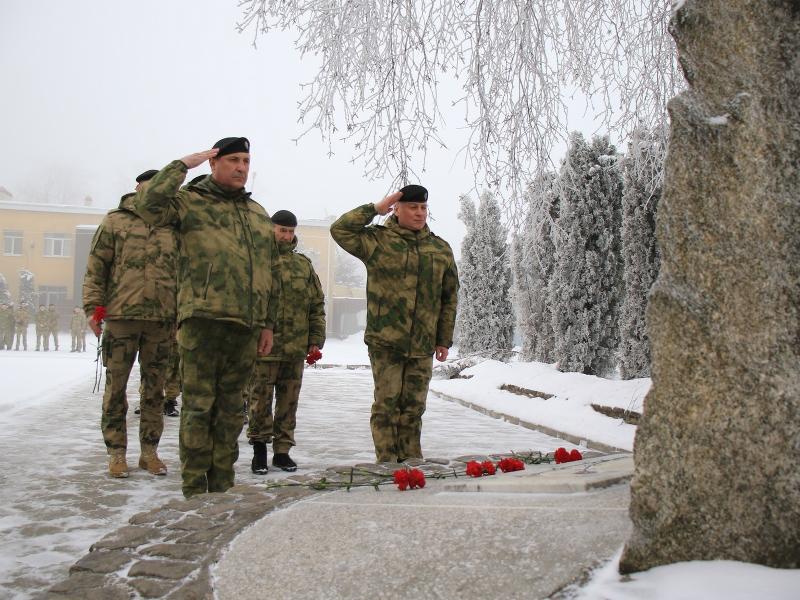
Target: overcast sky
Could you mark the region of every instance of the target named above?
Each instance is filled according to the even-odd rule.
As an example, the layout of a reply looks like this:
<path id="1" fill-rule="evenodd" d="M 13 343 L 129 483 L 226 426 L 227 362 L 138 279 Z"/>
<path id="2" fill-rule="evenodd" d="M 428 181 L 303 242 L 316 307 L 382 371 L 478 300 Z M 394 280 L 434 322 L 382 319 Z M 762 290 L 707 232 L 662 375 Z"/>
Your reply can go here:
<path id="1" fill-rule="evenodd" d="M 115 207 L 121 195 L 133 189 L 135 175 L 147 169 L 164 167 L 169 161 L 211 147 L 216 140 L 229 136 L 247 136 L 252 142 L 252 164 L 248 188 L 270 213 L 286 207 L 303 219 L 337 215 L 362 203 L 380 200 L 389 190 L 391 180 L 367 181 L 361 164 L 351 164 L 351 149 L 338 144 L 332 159 L 315 131 L 296 144 L 292 140 L 304 129 L 297 122 L 296 105 L 301 96 L 299 84 L 311 79 L 315 68 L 313 61 L 301 61 L 292 44 L 292 33 L 272 32 L 252 48 L 252 32 L 238 34 L 235 25 L 241 14 L 234 0 L 138 0 L 134 3 L 103 0 L 1 0 L 0 5 L 0 120 L 4 143 L 0 144 L 0 183 L 21 200 L 92 197 L 96 206 Z M 474 192 L 472 176 L 462 168 L 452 168 L 455 152 L 431 153 L 421 183 L 429 188 L 433 231 L 449 240 L 457 251 L 464 229 L 456 217 L 458 195 Z M 460 133 L 453 129 L 444 136 L 458 141 Z"/>

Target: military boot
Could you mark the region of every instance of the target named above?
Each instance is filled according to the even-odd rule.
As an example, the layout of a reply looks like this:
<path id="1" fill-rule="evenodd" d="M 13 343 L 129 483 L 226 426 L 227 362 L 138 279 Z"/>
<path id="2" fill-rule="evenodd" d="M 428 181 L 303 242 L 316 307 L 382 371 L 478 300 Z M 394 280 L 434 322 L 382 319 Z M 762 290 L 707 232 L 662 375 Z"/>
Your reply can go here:
<path id="1" fill-rule="evenodd" d="M 164 415 L 171 417 L 179 417 L 179 412 L 177 408 L 177 401 L 174 397 L 173 399 L 169 399 L 165 401 L 163 411 Z"/>
<path id="2" fill-rule="evenodd" d="M 157 455 L 157 447 L 150 445 L 142 445 L 139 461 L 139 468 L 143 469 L 154 475 L 163 476 L 167 474 L 167 468 L 166 466 Z"/>
<path id="3" fill-rule="evenodd" d="M 112 449 L 109 454 L 109 475 L 115 478 L 127 478 L 129 475 L 128 466 L 126 460 L 126 453 L 125 449 Z"/>
<path id="4" fill-rule="evenodd" d="M 297 470 L 297 466 L 295 462 L 291 459 L 288 453 L 275 453 L 272 460 L 272 464 L 277 467 L 285 471 L 289 472 L 293 472 Z"/>
<path id="5" fill-rule="evenodd" d="M 259 442 L 253 441 L 253 447 L 254 455 L 251 464 L 251 469 L 253 473 L 264 475 L 268 473 L 267 456 L 266 442 Z"/>

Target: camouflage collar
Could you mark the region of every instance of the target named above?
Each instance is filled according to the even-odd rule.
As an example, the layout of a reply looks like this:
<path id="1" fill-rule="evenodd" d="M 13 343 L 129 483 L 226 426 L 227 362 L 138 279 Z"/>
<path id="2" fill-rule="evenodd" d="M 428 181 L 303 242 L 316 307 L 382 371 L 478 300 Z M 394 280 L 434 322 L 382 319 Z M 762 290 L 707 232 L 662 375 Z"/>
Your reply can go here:
<path id="1" fill-rule="evenodd" d="M 135 203 L 136 193 L 132 192 L 122 196 L 119 204 L 117 209 L 128 211 L 138 216 L 136 209 Z"/>
<path id="2" fill-rule="evenodd" d="M 430 228 L 426 225 L 421 230 L 416 231 L 402 227 L 398 223 L 396 216 L 393 215 L 385 221 L 384 226 L 406 239 L 413 241 L 418 241 L 426 238 L 431 235 Z"/>
<path id="3" fill-rule="evenodd" d="M 288 254 L 294 252 L 298 244 L 298 240 L 296 235 L 291 242 L 277 242 L 280 255 L 281 254 Z"/>
<path id="4" fill-rule="evenodd" d="M 224 198 L 236 201 L 241 200 L 245 201 L 250 198 L 250 192 L 246 192 L 244 188 L 233 190 L 219 185 L 211 176 L 207 176 L 194 183 L 190 183 L 189 186 L 203 192 L 219 197 L 220 196 Z"/>

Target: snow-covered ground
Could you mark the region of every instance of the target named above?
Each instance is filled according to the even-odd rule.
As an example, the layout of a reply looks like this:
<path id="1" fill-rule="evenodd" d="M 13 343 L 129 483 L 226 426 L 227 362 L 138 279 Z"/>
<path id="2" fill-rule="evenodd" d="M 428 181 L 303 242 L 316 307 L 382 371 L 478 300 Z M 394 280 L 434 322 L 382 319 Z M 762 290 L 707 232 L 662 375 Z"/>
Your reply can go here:
<path id="1" fill-rule="evenodd" d="M 0 351 L 0 540 L 0 598 L 28 598 L 67 574 L 68 567 L 88 550 L 89 544 L 125 523 L 131 515 L 180 496 L 176 441 L 178 419 L 167 419 L 160 452 L 171 469 L 166 478 L 153 478 L 134 468 L 128 480 L 113 480 L 105 476 L 105 453 L 99 429 L 101 393 L 91 393 L 95 375 L 93 337 L 85 354 L 69 353 L 69 335 L 60 335 L 60 352 L 34 352 L 30 343 L 28 352 Z M 432 389 L 507 414 L 582 437 L 630 448 L 635 428 L 596 413 L 588 406 L 591 402 L 640 412 L 650 380 L 612 381 L 582 375 L 558 373 L 550 364 L 485 362 L 464 372 L 472 378 L 433 382 Z M 297 447 L 292 453 L 303 470 L 314 471 L 327 466 L 374 460 L 369 425 L 372 382 L 368 369 L 317 368 L 306 371 L 298 416 Z M 798 597 L 800 570 L 776 570 L 754 565 L 724 561 L 679 563 L 635 575 L 623 583 L 616 571 L 617 557 L 595 573 L 587 586 L 575 592 L 581 600 L 650 598 L 656 599 L 721 600 L 752 598 L 781 600 Z M 431 395 L 424 421 L 422 446 L 427 455 L 452 457 L 460 454 L 530 449 L 548 451 L 565 442 L 479 413 Z M 367 365 L 368 360 L 361 333 L 344 340 L 328 340 L 321 365 Z M 248 471 L 250 455 L 243 433 L 241 458 L 237 466 L 237 482 L 264 481 Z M 520 396 L 498 389 L 504 382 L 554 395 L 548 401 Z M 129 418 L 129 463 L 135 463 L 138 421 L 131 411 Z M 138 372 L 135 368 L 129 386 L 130 403 L 137 403 Z M 268 479 L 284 476 L 271 472 Z"/>

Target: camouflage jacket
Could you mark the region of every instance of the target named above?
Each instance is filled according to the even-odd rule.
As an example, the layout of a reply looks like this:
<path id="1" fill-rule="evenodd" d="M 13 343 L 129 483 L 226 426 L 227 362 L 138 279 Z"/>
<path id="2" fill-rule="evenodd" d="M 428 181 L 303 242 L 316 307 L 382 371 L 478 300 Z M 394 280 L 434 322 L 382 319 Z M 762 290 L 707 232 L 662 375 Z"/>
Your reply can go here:
<path id="1" fill-rule="evenodd" d="M 310 260 L 302 254 L 295 252 L 297 241 L 296 236 L 292 242 L 278 242 L 279 255 L 278 266 L 281 287 L 274 333 L 273 349 L 269 355 L 258 358 L 262 361 L 283 361 L 305 358 L 309 346 L 314 345 L 323 348 L 326 336 L 326 326 L 324 306 L 324 295 L 321 284 Z"/>
<path id="2" fill-rule="evenodd" d="M 364 340 L 367 345 L 385 348 L 409 357 L 431 356 L 437 346 L 451 347 L 456 314 L 458 287 L 458 273 L 452 250 L 447 242 L 431 233 L 427 226 L 418 232 L 400 227 L 395 217 L 390 217 L 384 226 L 376 225 L 368 226 L 377 213 L 373 204 L 366 204 L 344 214 L 330 226 L 332 237 L 346 251 L 365 263 L 367 270 L 367 326 Z"/>
<path id="3" fill-rule="evenodd" d="M 137 196 L 136 205 L 144 219 L 154 225 L 174 225 L 178 232 L 180 241 L 180 263 L 178 275 L 178 321 L 195 317 L 236 322 L 251 328 L 260 327 L 273 328 L 276 317 L 278 286 L 273 284 L 274 271 L 277 267 L 277 248 L 272 224 L 266 211 L 243 190 L 231 191 L 220 187 L 209 175 L 180 188 L 188 169 L 180 160 L 175 160 L 161 170 Z"/>
<path id="4" fill-rule="evenodd" d="M 10 306 L 0 307 L 0 331 L 5 330 L 9 324 L 13 324 L 13 310 Z"/>
<path id="5" fill-rule="evenodd" d="M 43 330 L 49 328 L 49 316 L 47 310 L 37 310 L 34 316 L 34 322 L 37 330 Z"/>
<path id="6" fill-rule="evenodd" d="M 86 331 L 87 323 L 87 319 L 85 315 L 81 313 L 73 313 L 70 323 L 70 329 L 71 333 L 76 334 L 82 333 Z"/>
<path id="7" fill-rule="evenodd" d="M 14 315 L 14 320 L 15 326 L 21 327 L 27 327 L 29 323 L 30 317 L 29 312 L 26 308 L 20 307 L 15 310 Z"/>
<path id="8" fill-rule="evenodd" d="M 170 227 L 152 227 L 141 218 L 135 206 L 135 194 L 128 194 L 122 197 L 119 208 L 109 211 L 96 232 L 91 245 L 83 287 L 83 307 L 87 317 L 92 314 L 96 306 L 106 306 L 106 320 L 119 320 L 174 321 L 176 313 L 176 276 L 178 260 L 177 237 L 174 229 Z"/>
<path id="9" fill-rule="evenodd" d="M 58 327 L 59 315 L 57 311 L 47 310 L 47 328 L 53 331 L 57 331 Z"/>

